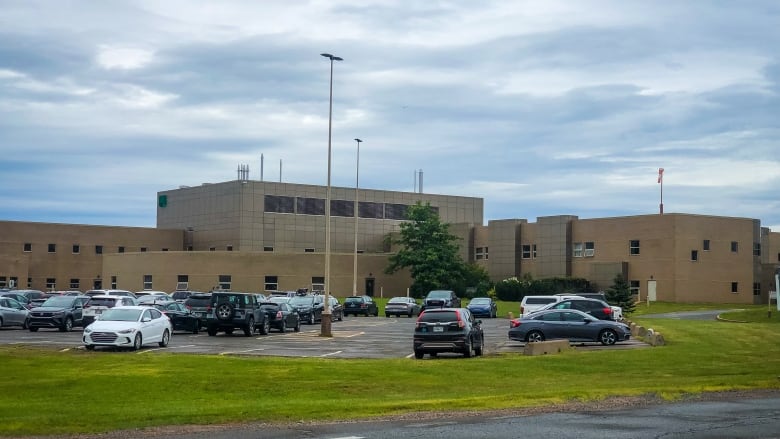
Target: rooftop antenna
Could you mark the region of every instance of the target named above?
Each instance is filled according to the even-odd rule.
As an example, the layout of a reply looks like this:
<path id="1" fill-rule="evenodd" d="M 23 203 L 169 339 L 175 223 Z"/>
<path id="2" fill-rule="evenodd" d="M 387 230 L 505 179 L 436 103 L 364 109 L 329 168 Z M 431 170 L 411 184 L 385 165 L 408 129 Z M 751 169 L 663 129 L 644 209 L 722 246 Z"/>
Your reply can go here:
<path id="1" fill-rule="evenodd" d="M 423 171 L 421 168 L 419 171 L 419 193 L 423 194 Z"/>
<path id="2" fill-rule="evenodd" d="M 281 184 L 282 180 L 282 159 L 280 159 L 279 168 L 279 181 Z"/>
<path id="3" fill-rule="evenodd" d="M 261 155 L 261 160 L 260 179 L 261 183 L 263 181 L 264 163 L 264 157 L 262 153 Z"/>
<path id="4" fill-rule="evenodd" d="M 237 179 L 241 181 L 247 181 L 249 177 L 249 168 L 248 164 L 239 164 L 237 170 Z"/>

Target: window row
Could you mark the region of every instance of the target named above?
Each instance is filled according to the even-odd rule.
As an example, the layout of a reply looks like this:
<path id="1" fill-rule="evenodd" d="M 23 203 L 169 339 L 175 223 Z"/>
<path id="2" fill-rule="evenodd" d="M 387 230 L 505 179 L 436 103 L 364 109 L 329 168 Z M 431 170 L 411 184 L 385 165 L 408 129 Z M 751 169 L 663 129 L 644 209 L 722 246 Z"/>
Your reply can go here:
<path id="1" fill-rule="evenodd" d="M 263 287 L 264 291 L 269 292 L 280 291 L 279 284 L 279 280 L 278 276 L 272 275 L 264 276 L 264 283 Z M 214 289 L 228 290 L 232 290 L 232 275 L 224 275 L 218 275 L 218 282 Z M 324 276 L 313 276 L 311 279 L 311 291 L 316 292 L 324 292 L 325 280 Z M 143 276 L 143 290 L 153 290 L 153 275 L 147 274 Z M 189 285 L 189 275 L 177 275 L 177 285 Z M 112 288 L 116 288 L 116 277 L 112 277 Z M 288 290 L 298 289 L 297 288 L 288 287 Z"/>
<path id="2" fill-rule="evenodd" d="M 82 250 L 82 246 L 79 244 L 73 244 L 71 248 L 72 254 L 81 254 Z M 53 243 L 49 243 L 47 246 L 47 253 L 57 253 L 57 244 Z M 33 243 L 23 243 L 23 252 L 28 252 L 28 253 L 33 251 Z M 95 245 L 94 248 L 95 254 L 104 254 L 104 245 Z M 124 246 L 117 246 L 117 253 L 126 253 L 126 247 Z M 149 248 L 145 247 L 140 247 L 139 252 L 147 252 Z M 161 251 L 168 251 L 168 248 L 162 248 Z"/>
<path id="3" fill-rule="evenodd" d="M 325 199 L 315 198 L 269 195 L 264 195 L 264 212 L 312 215 L 325 215 Z M 360 201 L 358 205 L 358 214 L 359 218 L 380 219 L 405 220 L 409 206 L 404 204 L 368 202 Z M 354 200 L 331 200 L 330 211 L 331 216 L 350 217 L 355 217 L 355 207 Z M 438 214 L 438 207 L 431 206 L 434 212 Z"/>

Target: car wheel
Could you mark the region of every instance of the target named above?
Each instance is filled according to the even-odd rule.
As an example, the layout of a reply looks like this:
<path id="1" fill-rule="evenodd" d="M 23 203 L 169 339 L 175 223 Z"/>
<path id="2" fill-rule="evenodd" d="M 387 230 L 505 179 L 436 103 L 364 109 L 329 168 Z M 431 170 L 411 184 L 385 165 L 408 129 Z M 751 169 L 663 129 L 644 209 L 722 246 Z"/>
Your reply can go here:
<path id="1" fill-rule="evenodd" d="M 430 353 L 429 354 L 431 358 L 436 358 L 438 354 L 437 352 L 432 352 Z"/>
<path id="2" fill-rule="evenodd" d="M 388 318 L 390 317 L 390 314 L 389 313 L 385 313 L 385 317 Z"/>
<path id="3" fill-rule="evenodd" d="M 408 313 L 408 317 L 410 318 L 413 317 L 414 313 L 414 312 L 410 310 Z"/>
<path id="4" fill-rule="evenodd" d="M 287 329 L 286 322 L 286 320 L 282 320 L 281 325 L 279 329 L 279 330 L 281 333 L 285 333 Z"/>
<path id="5" fill-rule="evenodd" d="M 464 357 L 468 358 L 472 357 L 473 349 L 473 342 L 469 339 L 467 342 L 465 349 L 463 353 Z"/>
<path id="6" fill-rule="evenodd" d="M 422 359 L 424 356 L 424 352 L 420 351 L 414 351 L 414 355 L 416 359 Z"/>
<path id="7" fill-rule="evenodd" d="M 200 322 L 196 320 L 193 327 L 192 332 L 194 334 L 198 334 L 199 332 L 200 326 Z"/>
<path id="8" fill-rule="evenodd" d="M 85 345 L 85 349 L 91 351 L 93 351 L 95 348 L 95 346 L 93 345 Z"/>
<path id="9" fill-rule="evenodd" d="M 208 335 L 211 336 L 216 336 L 218 331 L 217 330 L 216 328 L 208 327 L 207 330 Z"/>
<path id="10" fill-rule="evenodd" d="M 134 339 L 133 348 L 133 350 L 140 350 L 142 346 L 142 335 L 139 333 L 137 333 Z"/>
<path id="11" fill-rule="evenodd" d="M 614 330 L 608 329 L 604 329 L 599 335 L 599 340 L 602 345 L 614 345 L 617 340 L 617 335 Z"/>
<path id="12" fill-rule="evenodd" d="M 475 356 L 481 356 L 483 355 L 484 343 L 484 337 L 481 337 L 479 346 L 474 348 Z"/>
<path id="13" fill-rule="evenodd" d="M 308 322 L 309 325 L 314 325 L 315 321 L 315 320 L 313 312 L 309 317 Z"/>
<path id="14" fill-rule="evenodd" d="M 527 334 L 526 339 L 527 342 L 540 342 L 545 340 L 545 338 L 543 334 L 539 331 L 531 331 L 531 332 Z"/>
<path id="15" fill-rule="evenodd" d="M 73 328 L 73 322 L 72 320 L 69 316 L 65 321 L 63 325 L 60 329 L 61 332 L 71 332 Z"/>
<path id="16" fill-rule="evenodd" d="M 30 319 L 28 318 L 27 317 L 23 323 L 22 329 L 28 329 L 30 324 Z M 1 320 L 0 322 L 1 324 Z"/>
<path id="17" fill-rule="evenodd" d="M 299 319 L 296 323 L 296 325 L 294 327 L 294 332 L 300 332 L 301 328 L 301 324 Z"/>
<path id="18" fill-rule="evenodd" d="M 224 320 L 229 320 L 233 318 L 234 313 L 234 309 L 232 305 L 228 303 L 223 303 L 217 306 L 216 313 L 217 319 Z"/>
<path id="19" fill-rule="evenodd" d="M 168 330 L 166 329 L 163 334 L 162 337 L 161 341 L 158 343 L 160 347 L 165 347 L 169 344 L 170 338 L 170 334 Z"/>
<path id="20" fill-rule="evenodd" d="M 243 328 L 244 334 L 244 335 L 248 337 L 253 335 L 252 334 L 255 328 L 255 322 L 254 317 L 250 317 L 247 325 Z"/>
<path id="21" fill-rule="evenodd" d="M 37 332 L 39 328 L 37 327 L 29 327 L 29 331 L 32 332 Z M 3 322 L 1 321 L 0 321 L 1 324 Z"/>
<path id="22" fill-rule="evenodd" d="M 263 335 L 267 335 L 270 331 L 270 322 L 266 316 L 262 325 L 259 330 L 260 334 Z"/>
<path id="23" fill-rule="evenodd" d="M 338 321 L 343 321 L 343 312 L 339 314 Z"/>

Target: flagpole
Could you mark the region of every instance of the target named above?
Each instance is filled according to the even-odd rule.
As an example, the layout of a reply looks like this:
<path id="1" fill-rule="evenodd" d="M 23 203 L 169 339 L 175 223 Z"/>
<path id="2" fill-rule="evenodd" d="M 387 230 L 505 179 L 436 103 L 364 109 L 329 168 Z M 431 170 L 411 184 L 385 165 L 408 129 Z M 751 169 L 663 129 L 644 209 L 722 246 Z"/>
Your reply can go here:
<path id="1" fill-rule="evenodd" d="M 660 200 L 659 209 L 660 215 L 663 215 L 663 174 L 664 170 L 663 168 L 659 168 L 658 175 L 658 182 L 660 185 Z"/>

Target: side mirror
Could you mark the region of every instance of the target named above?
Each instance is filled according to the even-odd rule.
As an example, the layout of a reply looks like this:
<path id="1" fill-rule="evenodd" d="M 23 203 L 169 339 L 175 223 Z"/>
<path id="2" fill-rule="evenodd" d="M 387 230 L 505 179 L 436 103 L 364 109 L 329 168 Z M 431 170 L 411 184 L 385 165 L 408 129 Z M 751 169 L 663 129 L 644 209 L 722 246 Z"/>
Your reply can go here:
<path id="1" fill-rule="evenodd" d="M 142 322 L 150 322 L 151 320 L 151 318 L 149 317 L 143 317 L 142 320 Z"/>
<path id="2" fill-rule="evenodd" d="M 480 319 L 481 320 L 476 320 L 475 323 L 479 325 L 483 324 L 482 323 L 482 320 Z"/>

